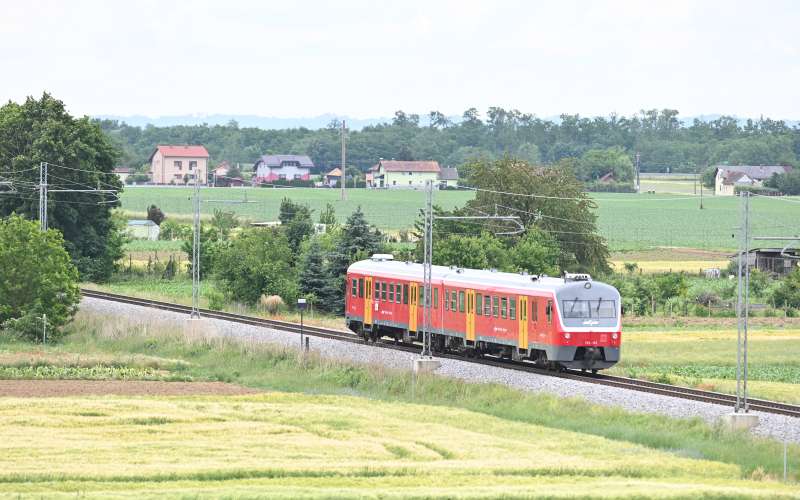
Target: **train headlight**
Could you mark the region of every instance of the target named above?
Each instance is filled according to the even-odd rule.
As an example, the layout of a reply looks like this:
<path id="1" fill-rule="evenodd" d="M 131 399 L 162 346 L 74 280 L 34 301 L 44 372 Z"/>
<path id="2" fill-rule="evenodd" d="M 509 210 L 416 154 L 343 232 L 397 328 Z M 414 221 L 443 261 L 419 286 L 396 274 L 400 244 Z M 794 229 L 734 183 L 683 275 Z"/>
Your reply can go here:
<path id="1" fill-rule="evenodd" d="M 567 341 L 568 340 L 571 338 L 571 334 L 569 333 L 564 333 L 564 337 Z"/>
<path id="2" fill-rule="evenodd" d="M 618 334 L 613 332 L 612 337 L 613 340 L 617 340 L 618 338 Z"/>

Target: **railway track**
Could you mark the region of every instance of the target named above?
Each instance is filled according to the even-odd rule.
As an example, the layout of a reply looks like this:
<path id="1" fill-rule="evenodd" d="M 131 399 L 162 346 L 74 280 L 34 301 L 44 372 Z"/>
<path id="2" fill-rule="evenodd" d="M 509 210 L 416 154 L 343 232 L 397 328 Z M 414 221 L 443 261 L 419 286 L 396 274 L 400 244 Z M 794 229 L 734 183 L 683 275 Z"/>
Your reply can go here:
<path id="1" fill-rule="evenodd" d="M 491 357 L 471 358 L 440 352 L 439 357 L 477 363 L 528 372 L 631 390 L 680 398 L 733 407 L 736 402 L 736 397 L 732 395 L 629 378 L 600 374 L 595 375 L 572 370 L 562 371 L 552 371 L 537 367 L 528 362 L 514 362 Z M 191 313 L 191 307 L 183 305 L 87 289 L 81 289 L 82 296 L 186 314 Z M 212 310 L 200 309 L 201 315 L 205 317 L 255 326 L 266 327 L 289 332 L 300 333 L 300 324 Z M 800 406 L 785 403 L 749 398 L 748 405 L 750 410 L 800 418 Z M 303 325 L 303 333 L 310 336 L 360 344 L 364 344 L 363 340 L 346 330 L 339 330 Z M 409 352 L 419 352 L 418 346 L 388 342 L 377 342 L 369 345 Z"/>

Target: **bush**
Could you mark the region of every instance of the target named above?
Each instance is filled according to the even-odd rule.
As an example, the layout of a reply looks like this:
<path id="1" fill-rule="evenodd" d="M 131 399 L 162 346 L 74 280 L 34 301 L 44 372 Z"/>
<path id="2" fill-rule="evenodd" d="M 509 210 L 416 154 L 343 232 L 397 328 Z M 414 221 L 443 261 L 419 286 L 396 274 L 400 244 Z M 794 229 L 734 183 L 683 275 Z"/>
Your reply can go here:
<path id="1" fill-rule="evenodd" d="M 782 194 L 778 189 L 766 187 L 754 186 L 736 186 L 734 189 L 734 193 L 737 195 L 742 192 L 748 192 L 761 195 L 768 196 L 778 196 Z"/>
<path id="2" fill-rule="evenodd" d="M 160 226 L 159 240 L 166 240 L 170 241 L 174 240 L 189 239 L 192 235 L 192 227 L 187 224 L 180 224 L 171 220 L 165 220 Z"/>
<path id="3" fill-rule="evenodd" d="M 277 295 L 266 296 L 265 294 L 260 297 L 260 303 L 266 312 L 270 314 L 274 314 L 285 307 L 285 303 L 281 297 Z"/>
<path id="4" fill-rule="evenodd" d="M 208 305 L 209 309 L 218 311 L 223 310 L 226 304 L 225 298 L 223 294 L 216 290 L 211 290 L 207 292 L 206 291 L 205 295 L 208 301 Z"/>
<path id="5" fill-rule="evenodd" d="M 631 183 L 617 182 L 605 182 L 594 181 L 586 183 L 586 191 L 593 192 L 627 193 L 636 193 L 635 186 Z"/>
<path id="6" fill-rule="evenodd" d="M 76 312 L 80 297 L 78 285 L 78 272 L 65 249 L 61 233 L 53 228 L 41 233 L 38 223 L 26 220 L 15 214 L 0 222 L 0 277 L 0 326 L 28 340 L 41 340 L 42 316 L 47 315 L 48 337 L 55 339 L 60 335 L 59 328 L 69 322 Z"/>

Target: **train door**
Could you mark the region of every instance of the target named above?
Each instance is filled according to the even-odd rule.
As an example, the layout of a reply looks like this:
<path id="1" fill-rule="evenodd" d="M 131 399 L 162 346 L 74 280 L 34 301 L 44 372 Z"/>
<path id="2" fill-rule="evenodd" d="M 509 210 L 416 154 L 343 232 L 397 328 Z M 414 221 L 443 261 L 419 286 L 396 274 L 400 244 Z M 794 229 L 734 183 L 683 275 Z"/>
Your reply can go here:
<path id="1" fill-rule="evenodd" d="M 475 327 L 475 296 L 476 294 L 475 290 L 467 290 L 466 305 L 466 327 L 465 332 L 467 341 L 474 341 L 476 336 Z"/>
<path id="2" fill-rule="evenodd" d="M 418 309 L 417 311 L 418 299 L 418 286 L 413 283 L 409 285 L 410 291 L 409 318 L 409 324 L 408 328 L 410 332 L 417 332 Z"/>
<path id="3" fill-rule="evenodd" d="M 373 277 L 366 277 L 365 280 L 364 312 L 364 325 L 372 325 L 373 298 Z"/>
<path id="4" fill-rule="evenodd" d="M 528 349 L 528 298 L 520 295 L 517 311 L 518 309 L 518 348 L 523 349 Z"/>

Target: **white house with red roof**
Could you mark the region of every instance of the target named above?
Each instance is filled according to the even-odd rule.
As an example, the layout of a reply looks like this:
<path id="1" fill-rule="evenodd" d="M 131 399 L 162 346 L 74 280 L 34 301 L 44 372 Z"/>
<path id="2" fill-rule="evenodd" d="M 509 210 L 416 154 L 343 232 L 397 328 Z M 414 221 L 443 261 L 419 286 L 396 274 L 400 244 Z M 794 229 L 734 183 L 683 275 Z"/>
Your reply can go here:
<path id="1" fill-rule="evenodd" d="M 369 187 L 384 188 L 405 188 L 417 189 L 424 188 L 426 181 L 430 180 L 438 185 L 439 178 L 442 170 L 437 161 L 410 161 L 388 160 L 380 160 L 377 164 L 370 169 L 371 177 L 371 184 L 367 183 Z"/>
<path id="2" fill-rule="evenodd" d="M 254 167 L 255 175 L 254 182 L 265 183 L 281 180 L 302 180 L 306 181 L 310 179 L 310 169 L 314 168 L 314 164 L 308 155 L 264 155 L 255 162 Z"/>
<path id="3" fill-rule="evenodd" d="M 194 182 L 194 176 L 197 175 L 199 184 L 206 184 L 207 180 L 209 153 L 203 145 L 158 145 L 150 156 L 151 167 L 150 172 L 152 180 L 155 184 L 171 184 L 180 185 Z"/>

